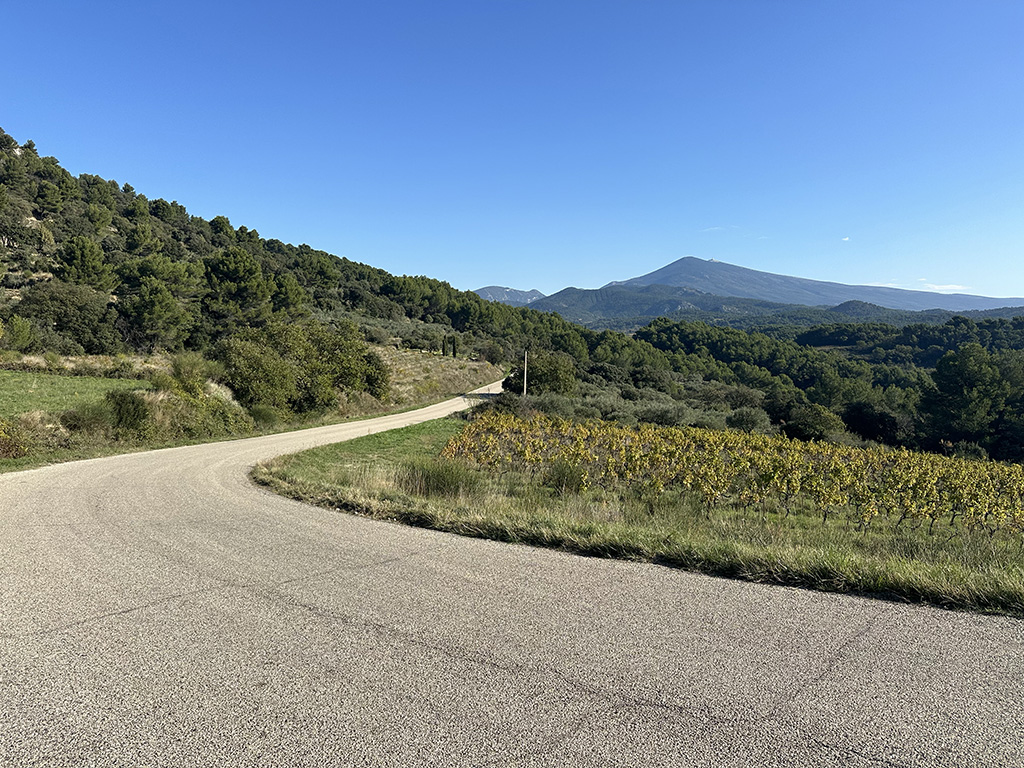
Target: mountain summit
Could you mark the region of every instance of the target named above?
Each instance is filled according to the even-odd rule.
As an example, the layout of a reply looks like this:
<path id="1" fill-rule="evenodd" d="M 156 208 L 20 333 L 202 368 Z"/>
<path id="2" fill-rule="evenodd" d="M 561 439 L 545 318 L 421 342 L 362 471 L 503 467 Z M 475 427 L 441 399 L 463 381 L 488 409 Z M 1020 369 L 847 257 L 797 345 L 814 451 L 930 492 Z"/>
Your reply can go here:
<path id="1" fill-rule="evenodd" d="M 715 260 L 704 260 L 688 255 L 646 275 L 608 285 L 638 287 L 652 285 L 661 285 L 689 288 L 720 296 L 751 298 L 778 303 L 818 306 L 832 306 L 851 301 L 865 302 L 893 309 L 913 310 L 942 309 L 956 311 L 977 310 L 1024 305 L 1024 298 L 995 298 L 963 294 L 943 294 L 878 286 L 852 285 L 787 276 L 750 269 Z"/>
<path id="2" fill-rule="evenodd" d="M 514 306 L 526 306 L 546 296 L 537 290 L 524 291 L 501 286 L 488 286 L 473 291 L 487 301 L 494 301 Z"/>

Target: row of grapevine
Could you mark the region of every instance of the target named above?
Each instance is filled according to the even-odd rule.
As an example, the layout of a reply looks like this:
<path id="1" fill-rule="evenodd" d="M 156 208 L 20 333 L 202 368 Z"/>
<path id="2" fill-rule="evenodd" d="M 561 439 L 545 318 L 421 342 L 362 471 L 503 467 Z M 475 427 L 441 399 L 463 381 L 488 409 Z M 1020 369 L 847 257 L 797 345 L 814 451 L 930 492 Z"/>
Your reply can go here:
<path id="1" fill-rule="evenodd" d="M 680 488 L 708 509 L 723 502 L 750 508 L 771 505 L 791 510 L 798 500 L 810 501 L 824 520 L 843 513 L 865 527 L 881 516 L 894 524 L 940 524 L 956 529 L 1024 534 L 1024 469 L 1019 465 L 980 462 L 901 450 L 855 448 L 825 443 L 804 442 L 775 436 L 647 425 L 631 427 L 604 422 L 578 423 L 540 415 L 526 421 L 507 414 L 490 413 L 471 423 L 446 446 L 444 454 L 500 471 L 507 468 L 535 474 L 560 461 L 569 464 L 582 476 L 582 487 L 630 487 L 645 493 L 659 493 L 668 488 Z"/>

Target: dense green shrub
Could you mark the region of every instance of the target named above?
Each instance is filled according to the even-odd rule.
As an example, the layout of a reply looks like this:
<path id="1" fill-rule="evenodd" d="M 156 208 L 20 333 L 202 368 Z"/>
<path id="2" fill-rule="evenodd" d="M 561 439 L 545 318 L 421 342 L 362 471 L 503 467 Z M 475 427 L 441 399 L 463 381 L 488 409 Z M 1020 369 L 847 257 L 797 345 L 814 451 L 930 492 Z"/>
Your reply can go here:
<path id="1" fill-rule="evenodd" d="M 28 435 L 15 424 L 0 418 L 0 459 L 13 458 L 18 458 L 27 454 L 29 449 L 30 443 Z"/>
<path id="2" fill-rule="evenodd" d="M 146 428 L 150 420 L 150 409 L 143 395 L 139 392 L 124 390 L 112 390 L 106 394 L 104 398 L 110 411 L 111 424 L 115 429 L 129 432 L 142 433 Z"/>
<path id="3" fill-rule="evenodd" d="M 8 349 L 19 352 L 29 352 L 38 348 L 39 334 L 31 322 L 25 318 L 17 315 L 13 315 L 4 323 L 3 332 L 0 336 L 0 345 Z"/>
<path id="4" fill-rule="evenodd" d="M 635 412 L 638 421 L 655 424 L 661 426 L 682 426 L 690 423 L 694 417 L 694 411 L 683 403 L 648 401 L 638 402 Z"/>
<path id="5" fill-rule="evenodd" d="M 180 390 L 186 394 L 197 397 L 203 394 L 208 380 L 217 376 L 221 369 L 215 364 L 196 352 L 182 352 L 171 357 L 171 374 Z"/>
<path id="6" fill-rule="evenodd" d="M 167 440 L 216 438 L 251 434 L 255 428 L 255 423 L 251 416 L 236 404 L 216 396 L 204 395 L 200 397 L 194 397 L 178 392 L 172 392 L 162 397 L 154 404 L 152 436 Z"/>
<path id="7" fill-rule="evenodd" d="M 257 406 L 288 412 L 298 397 L 295 367 L 265 343 L 239 338 L 231 338 L 220 343 L 217 353 L 225 366 L 225 380 L 241 404 L 250 408 Z"/>
<path id="8" fill-rule="evenodd" d="M 249 409 L 250 415 L 256 424 L 263 427 L 273 427 L 279 424 L 282 420 L 282 414 L 277 410 L 269 406 L 263 405 L 254 405 Z"/>
<path id="9" fill-rule="evenodd" d="M 61 426 L 74 433 L 91 433 L 96 434 L 103 433 L 112 428 L 113 424 L 113 419 L 110 404 L 106 399 L 80 405 L 61 414 L 60 419 Z"/>
<path id="10" fill-rule="evenodd" d="M 767 413 L 763 409 L 752 407 L 740 407 L 726 417 L 726 425 L 731 428 L 747 432 L 762 432 L 767 430 L 770 426 L 770 419 Z"/>
<path id="11" fill-rule="evenodd" d="M 526 362 L 525 371 L 527 394 L 534 395 L 549 393 L 571 395 L 576 392 L 578 384 L 578 375 L 573 360 L 569 355 L 562 353 L 537 352 L 530 355 Z M 521 361 L 513 368 L 503 384 L 504 390 L 515 393 L 523 393 L 524 366 Z"/>
<path id="12" fill-rule="evenodd" d="M 251 434 L 255 428 L 255 423 L 251 416 L 237 405 L 215 397 L 207 397 L 193 404 L 195 419 L 186 425 L 185 434 L 191 438 L 229 436 Z"/>
<path id="13" fill-rule="evenodd" d="M 790 419 L 782 425 L 782 430 L 787 437 L 805 440 L 823 440 L 844 431 L 845 425 L 841 418 L 828 409 L 816 404 L 801 404 L 794 407 L 790 414 Z"/>
<path id="14" fill-rule="evenodd" d="M 336 407 L 340 392 L 364 390 L 380 400 L 386 398 L 390 383 L 390 375 L 383 360 L 365 347 L 354 324 L 346 323 L 332 329 L 318 323 L 294 324 L 272 323 L 261 329 L 248 329 L 220 343 L 216 351 L 224 366 L 225 380 L 242 404 L 250 408 L 259 406 L 285 413 L 289 411 L 299 414 L 321 412 Z"/>

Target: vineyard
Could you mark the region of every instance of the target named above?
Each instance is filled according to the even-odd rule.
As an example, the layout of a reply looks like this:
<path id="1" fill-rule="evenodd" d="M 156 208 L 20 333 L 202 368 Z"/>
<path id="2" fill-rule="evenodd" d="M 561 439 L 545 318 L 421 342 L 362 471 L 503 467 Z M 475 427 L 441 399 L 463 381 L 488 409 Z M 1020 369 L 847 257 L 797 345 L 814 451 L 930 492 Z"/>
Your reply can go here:
<path id="1" fill-rule="evenodd" d="M 798 441 L 776 436 L 644 425 L 632 428 L 605 422 L 577 423 L 539 415 L 528 420 L 493 412 L 477 420 L 449 442 L 442 455 L 500 472 L 518 472 L 553 480 L 564 491 L 629 489 L 650 500 L 671 489 L 680 492 L 707 511 L 725 504 L 757 513 L 814 514 L 824 523 L 838 518 L 859 531 L 873 527 L 924 527 L 931 534 L 982 533 L 1024 545 L 1024 467 L 959 459 L 899 450 L 854 448 L 831 444 Z"/>

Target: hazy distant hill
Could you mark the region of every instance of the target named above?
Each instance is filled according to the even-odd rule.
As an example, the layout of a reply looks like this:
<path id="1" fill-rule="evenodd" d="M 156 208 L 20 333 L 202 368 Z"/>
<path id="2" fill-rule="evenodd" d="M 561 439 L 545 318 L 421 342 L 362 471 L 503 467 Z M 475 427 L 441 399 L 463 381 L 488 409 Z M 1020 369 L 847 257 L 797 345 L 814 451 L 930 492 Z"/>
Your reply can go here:
<path id="1" fill-rule="evenodd" d="M 958 311 L 992 309 L 1002 307 L 1024 305 L 1024 298 L 994 298 L 962 294 L 946 294 L 873 286 L 849 285 L 774 274 L 737 266 L 714 260 L 707 261 L 693 257 L 685 257 L 645 275 L 606 286 L 635 286 L 659 285 L 692 288 L 712 295 L 750 298 L 779 303 L 815 306 L 832 306 L 851 301 L 859 301 L 890 308 L 916 311 L 934 309 Z"/>
<path id="2" fill-rule="evenodd" d="M 565 319 L 587 325 L 602 325 L 608 320 L 638 320 L 644 322 L 659 316 L 679 317 L 694 314 L 704 315 L 710 312 L 716 312 L 735 317 L 752 314 L 760 316 L 780 309 L 781 305 L 761 300 L 716 296 L 690 288 L 657 285 L 641 286 L 611 285 L 591 290 L 570 287 L 534 302 L 533 309 L 558 312 Z"/>
<path id="3" fill-rule="evenodd" d="M 499 286 L 488 286 L 473 291 L 486 300 L 499 302 L 513 306 L 525 306 L 545 297 L 543 293 L 536 290 L 525 291 Z"/>
<path id="4" fill-rule="evenodd" d="M 633 330 L 660 316 L 678 320 L 702 321 L 714 325 L 728 325 L 735 328 L 746 328 L 780 325 L 807 327 L 818 324 L 872 322 L 901 326 L 913 323 L 939 324 L 959 313 L 938 309 L 918 311 L 891 309 L 861 301 L 849 301 L 833 307 L 814 307 L 797 304 L 783 304 L 756 299 L 711 295 L 689 288 L 654 285 L 633 287 L 619 284 L 592 290 L 568 288 L 537 301 L 531 306 L 538 310 L 556 312 L 569 321 L 597 329 Z M 960 313 L 979 319 L 987 317 L 1012 317 L 1024 314 L 1024 307 L 987 310 L 971 310 Z"/>

